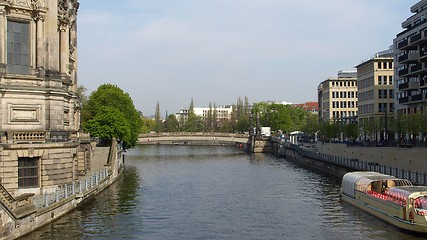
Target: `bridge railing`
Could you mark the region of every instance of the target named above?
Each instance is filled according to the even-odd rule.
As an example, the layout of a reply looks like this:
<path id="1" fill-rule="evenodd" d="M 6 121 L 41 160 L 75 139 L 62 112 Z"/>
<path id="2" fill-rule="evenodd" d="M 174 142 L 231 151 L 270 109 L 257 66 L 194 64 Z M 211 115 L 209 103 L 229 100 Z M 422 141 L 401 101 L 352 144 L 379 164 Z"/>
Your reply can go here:
<path id="1" fill-rule="evenodd" d="M 210 132 L 170 132 L 166 133 L 154 133 L 144 134 L 140 134 L 139 137 L 144 137 L 142 138 L 149 137 L 153 137 L 172 136 L 205 136 L 224 137 L 230 137 L 243 138 L 247 138 L 248 136 L 248 134 L 238 133 L 228 133 Z"/>

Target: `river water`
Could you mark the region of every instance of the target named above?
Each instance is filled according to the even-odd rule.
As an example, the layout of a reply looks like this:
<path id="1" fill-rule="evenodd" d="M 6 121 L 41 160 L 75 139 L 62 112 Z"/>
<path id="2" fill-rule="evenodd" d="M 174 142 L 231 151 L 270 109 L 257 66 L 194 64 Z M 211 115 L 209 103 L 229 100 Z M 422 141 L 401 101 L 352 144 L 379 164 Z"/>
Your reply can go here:
<path id="1" fill-rule="evenodd" d="M 122 178 L 87 204 L 22 239 L 209 239 L 391 239 L 424 239 L 426 236 L 414 235 L 403 232 L 372 216 L 350 205 L 339 202 L 340 180 L 335 179 L 297 166 L 282 159 L 264 154 L 248 155 L 233 147 L 167 146 L 151 146 L 138 146 L 125 154 L 125 170 Z"/>

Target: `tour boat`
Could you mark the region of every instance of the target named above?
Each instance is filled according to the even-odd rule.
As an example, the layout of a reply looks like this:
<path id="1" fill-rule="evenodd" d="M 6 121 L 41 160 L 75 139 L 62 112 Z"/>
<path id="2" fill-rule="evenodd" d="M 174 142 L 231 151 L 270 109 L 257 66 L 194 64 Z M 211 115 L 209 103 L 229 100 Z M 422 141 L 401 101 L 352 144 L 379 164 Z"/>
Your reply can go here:
<path id="1" fill-rule="evenodd" d="M 360 208 L 369 213 L 399 228 L 415 232 L 427 233 L 427 186 L 414 186 L 410 181 L 379 173 L 367 171 L 368 172 L 351 172 L 344 175 L 342 181 L 341 194 L 341 200 Z"/>

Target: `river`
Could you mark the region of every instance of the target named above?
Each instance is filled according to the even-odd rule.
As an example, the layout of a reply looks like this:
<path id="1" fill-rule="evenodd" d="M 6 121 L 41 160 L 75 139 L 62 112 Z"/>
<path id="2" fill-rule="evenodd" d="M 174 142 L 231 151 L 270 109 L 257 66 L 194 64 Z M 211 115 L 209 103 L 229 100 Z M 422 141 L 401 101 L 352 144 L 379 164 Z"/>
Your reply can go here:
<path id="1" fill-rule="evenodd" d="M 85 205 L 22 239 L 209 239 L 372 239 L 424 239 L 424 237 L 406 233 L 350 205 L 339 202 L 340 180 L 335 179 L 300 167 L 279 158 L 264 154 L 248 155 L 233 147 L 167 146 L 163 145 L 155 146 L 138 146 L 126 153 L 123 177 L 110 187 Z"/>

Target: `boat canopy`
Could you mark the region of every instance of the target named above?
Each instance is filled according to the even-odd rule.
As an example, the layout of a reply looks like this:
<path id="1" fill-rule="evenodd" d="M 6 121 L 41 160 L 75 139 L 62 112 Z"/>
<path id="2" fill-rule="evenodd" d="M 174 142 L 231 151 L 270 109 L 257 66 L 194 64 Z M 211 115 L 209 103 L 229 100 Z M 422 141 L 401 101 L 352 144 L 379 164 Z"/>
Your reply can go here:
<path id="1" fill-rule="evenodd" d="M 407 180 L 397 178 L 393 176 L 371 171 L 367 171 L 363 172 L 352 172 L 348 173 L 343 176 L 342 185 L 342 193 L 346 195 L 355 198 L 355 190 L 367 193 L 366 192 L 371 189 L 371 183 L 376 182 L 383 182 L 389 186 L 387 187 L 402 186 L 412 186 L 411 182 Z"/>
<path id="2" fill-rule="evenodd" d="M 398 186 L 400 187 L 395 187 L 388 190 L 388 193 L 391 194 L 397 194 L 405 197 L 409 197 L 412 193 L 419 193 L 422 195 L 427 195 L 427 186 Z"/>

